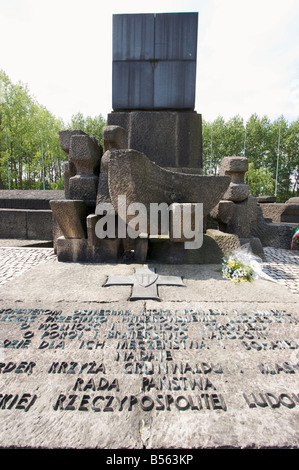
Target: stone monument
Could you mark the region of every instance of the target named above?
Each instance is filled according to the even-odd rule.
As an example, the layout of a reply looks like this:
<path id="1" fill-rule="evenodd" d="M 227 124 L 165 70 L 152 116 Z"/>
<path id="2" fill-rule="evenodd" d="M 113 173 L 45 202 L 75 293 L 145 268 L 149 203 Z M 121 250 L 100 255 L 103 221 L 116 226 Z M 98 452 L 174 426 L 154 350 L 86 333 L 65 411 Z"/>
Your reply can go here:
<path id="1" fill-rule="evenodd" d="M 248 158 L 237 156 L 223 156 L 219 176 L 202 176 L 202 142 L 201 115 L 194 110 L 195 97 L 198 13 L 169 13 L 161 14 L 113 15 L 113 86 L 112 111 L 108 116 L 107 125 L 103 130 L 103 149 L 95 139 L 81 131 L 71 130 L 60 132 L 60 145 L 69 158 L 65 165 L 65 200 L 52 200 L 51 205 L 54 216 L 54 246 L 59 261 L 88 262 L 118 262 L 131 260 L 142 264 L 148 260 L 167 263 L 186 264 L 220 263 L 223 256 L 248 242 L 255 253 L 263 259 L 263 246 L 267 246 L 269 238 L 278 246 L 291 243 L 291 225 L 270 225 L 261 212 L 257 199 L 249 196 L 249 187 L 243 180 L 248 167 Z M 151 233 L 147 224 L 134 239 L 120 234 L 119 226 L 123 224 L 128 228 L 133 216 L 128 216 L 127 207 L 141 202 L 147 213 L 152 203 L 169 205 L 169 231 L 164 233 L 158 225 L 155 233 Z M 186 237 L 174 237 L 175 215 L 188 208 L 194 220 L 195 206 L 202 203 L 202 246 L 186 250 Z M 104 203 L 113 209 L 116 232 L 105 238 L 97 237 L 97 227 L 105 216 L 101 210 Z M 120 196 L 127 199 L 123 206 L 119 206 Z"/>
<path id="2" fill-rule="evenodd" d="M 264 279 L 237 284 L 224 280 L 218 266 L 198 265 L 221 262 L 221 256 L 247 240 L 258 248 L 277 233 L 280 225 L 263 218 L 264 211 L 250 195 L 244 180 L 248 160 L 237 156 L 223 157 L 219 176 L 202 176 L 190 143 L 200 138 L 200 132 L 192 136 L 187 114 L 199 122 L 198 114 L 178 106 L 191 105 L 193 89 L 181 85 L 183 93 L 175 98 L 176 109 L 129 109 L 113 112 L 110 116 L 127 116 L 130 126 L 110 123 L 103 131 L 103 146 L 82 131 L 70 130 L 60 132 L 60 143 L 69 158 L 65 165 L 65 198 L 50 201 L 55 220 L 55 248 L 59 261 L 72 261 L 72 265 L 51 259 L 19 271 L 20 263 L 14 261 L 13 256 L 28 264 L 24 250 L 14 251 L 0 265 L 3 272 L 7 267 L 7 278 L 0 280 L 0 448 L 53 449 L 97 449 L 97 465 L 125 464 L 143 469 L 156 464 L 197 465 L 202 454 L 192 456 L 196 449 L 224 449 L 298 448 L 299 384 L 298 286 L 293 293 L 273 278 L 271 282 Z M 131 44 L 143 46 L 139 54 L 145 61 L 140 64 L 120 60 L 123 56 L 114 55 L 115 81 L 132 78 L 134 86 L 127 97 L 134 108 L 143 97 L 139 83 L 145 73 L 149 73 L 154 94 L 158 72 L 166 77 L 171 69 L 166 106 L 176 95 L 176 84 L 184 77 L 194 84 L 195 34 L 197 19 L 194 14 L 172 15 L 116 15 L 117 44 L 129 55 Z M 203 205 L 203 246 L 197 249 L 184 249 L 185 238 L 176 238 L 175 229 L 164 235 L 158 223 L 155 237 L 141 232 L 132 240 L 120 237 L 119 230 L 130 222 L 119 203 L 119 196 L 131 204 L 165 203 L 173 205 L 172 220 L 187 206 L 190 210 L 190 220 L 196 213 L 196 203 Z M 117 222 L 115 237 L 99 238 L 95 227 L 107 217 L 99 212 L 107 206 L 108 221 Z M 170 155 L 174 160 L 163 160 L 168 143 L 174 149 L 182 126 L 189 129 L 184 139 L 186 148 Z M 128 247 L 133 250 L 136 265 L 148 260 L 157 260 L 157 267 L 118 264 Z M 123 106 L 125 96 L 115 89 L 114 107 Z M 156 55 L 145 56 L 146 47 L 152 44 L 154 26 Z M 299 202 L 292 200 L 285 216 L 292 217 Z M 272 214 L 282 218 L 282 207 L 268 207 Z M 288 275 L 280 258 L 278 266 L 279 276 Z M 150 150 L 158 139 L 157 157 Z M 298 256 L 288 256 L 291 263 L 299 263 Z M 167 121 L 169 115 L 169 137 L 166 133 Z M 148 143 L 149 154 L 141 146 Z M 292 265 L 291 278 L 297 272 Z M 39 204 L 48 202 L 44 195 Z M 142 133 L 148 124 L 150 132 Z M 156 129 L 153 114 L 158 118 Z"/>
<path id="3" fill-rule="evenodd" d="M 56 223 L 55 249 L 60 261 L 116 262 L 129 252 L 134 254 L 134 261 L 144 263 L 150 255 L 152 260 L 159 261 L 162 253 L 168 253 L 164 261 L 177 263 L 212 262 L 219 261 L 224 253 L 213 237 L 204 236 L 203 249 L 192 249 L 187 253 L 185 249 L 186 237 L 175 237 L 172 229 L 164 235 L 158 226 L 155 233 L 149 233 L 148 227 L 133 241 L 126 237 L 114 236 L 107 239 L 99 239 L 96 235 L 96 227 L 103 214 L 99 214 L 99 207 L 103 204 L 112 204 L 119 218 L 126 224 L 130 222 L 129 218 L 120 216 L 118 201 L 120 195 L 126 197 L 127 204 L 142 203 L 147 210 L 152 203 L 174 205 L 169 217 L 174 224 L 174 214 L 189 209 L 194 220 L 195 204 L 203 204 L 203 217 L 206 218 L 228 189 L 230 182 L 230 176 L 202 176 L 202 145 L 201 116 L 194 111 L 195 95 L 198 13 L 173 13 L 167 14 L 113 15 L 113 112 L 108 115 L 108 124 L 103 131 L 104 149 L 100 147 L 96 141 L 80 131 L 73 130 L 60 132 L 60 145 L 69 157 L 65 167 L 65 201 L 54 201 L 51 205 Z"/>

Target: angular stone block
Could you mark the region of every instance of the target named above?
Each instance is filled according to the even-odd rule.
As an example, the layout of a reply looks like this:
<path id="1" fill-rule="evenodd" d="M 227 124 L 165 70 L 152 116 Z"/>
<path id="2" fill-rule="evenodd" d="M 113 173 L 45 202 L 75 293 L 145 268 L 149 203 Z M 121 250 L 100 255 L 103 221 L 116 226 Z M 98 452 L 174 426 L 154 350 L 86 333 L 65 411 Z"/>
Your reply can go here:
<path id="1" fill-rule="evenodd" d="M 286 204 L 297 204 L 295 205 L 299 204 L 299 197 L 294 197 L 290 198 L 290 199 L 286 201 Z M 273 202 L 272 200 L 271 202 Z"/>
<path id="2" fill-rule="evenodd" d="M 76 169 L 73 163 L 69 161 L 63 163 L 64 171 L 64 185 L 65 197 L 66 199 L 70 199 L 69 182 L 70 178 L 75 176 L 76 174 Z"/>
<path id="3" fill-rule="evenodd" d="M 213 219 L 217 220 L 218 223 L 226 224 L 229 222 L 233 215 L 235 206 L 233 202 L 228 200 L 223 200 L 218 203 L 218 204 L 211 212 L 210 214 Z"/>
<path id="4" fill-rule="evenodd" d="M 90 247 L 89 256 L 87 260 L 88 262 L 111 263 L 115 263 L 119 262 L 121 255 L 123 251 L 122 240 L 117 238 L 113 239 L 105 239 L 101 240 L 101 244 L 98 246 L 94 246 Z"/>
<path id="5" fill-rule="evenodd" d="M 173 264 L 221 264 L 223 256 L 230 253 L 234 249 L 240 247 L 238 236 L 224 233 L 217 230 L 208 230 L 206 234 L 203 235 L 203 244 L 201 248 L 197 249 L 185 249 L 183 242 L 177 243 L 173 243 L 166 237 L 149 237 L 148 260 L 162 263 Z"/>
<path id="6" fill-rule="evenodd" d="M 95 214 L 89 214 L 86 219 L 87 233 L 87 237 L 89 245 L 96 245 L 100 243 L 100 239 L 96 236 L 95 229 L 97 221 L 100 219 L 100 216 L 99 216 Z"/>
<path id="7" fill-rule="evenodd" d="M 273 222 L 281 222 L 281 218 L 284 211 L 286 207 L 286 205 L 282 203 L 263 203 L 261 206 L 261 210 L 264 217 L 264 218 L 269 219 Z"/>
<path id="8" fill-rule="evenodd" d="M 74 135 L 87 135 L 84 131 L 78 130 L 64 130 L 59 132 L 59 140 L 61 149 L 67 153 L 68 155 L 70 150 L 71 137 Z"/>
<path id="9" fill-rule="evenodd" d="M 69 156 L 69 160 L 75 167 L 77 174 L 69 179 L 69 195 L 70 199 L 84 200 L 90 204 L 94 203 L 96 199 L 98 182 L 98 176 L 100 169 L 100 165 L 102 154 L 102 148 L 97 144 L 96 140 L 86 135 L 73 135 L 71 139 Z"/>
<path id="10" fill-rule="evenodd" d="M 0 238 L 15 239 L 46 240 L 52 240 L 52 210 L 15 209 L 0 209 Z"/>
<path id="11" fill-rule="evenodd" d="M 1 209 L 0 214 L 1 214 L 0 221 L 0 238 L 27 239 L 27 229 L 26 214 L 26 210 L 18 209 L 19 210 L 13 209 Z"/>
<path id="12" fill-rule="evenodd" d="M 87 216 L 87 234 L 89 251 L 88 252 L 88 262 L 117 262 L 124 250 L 123 245 L 123 240 L 118 238 L 110 238 L 100 239 L 96 234 L 96 223 L 100 220 L 101 216 L 95 214 L 91 214 Z M 117 222 L 115 225 L 117 236 Z"/>
<path id="13" fill-rule="evenodd" d="M 76 169 L 76 174 L 81 175 L 87 175 L 96 174 L 99 172 L 101 156 L 102 156 L 102 149 L 95 140 L 87 135 L 72 135 L 70 140 L 70 144 L 69 159 L 74 165 Z"/>
<path id="14" fill-rule="evenodd" d="M 155 203 L 159 204 L 163 203 L 169 206 L 174 203 L 197 203 L 202 204 L 203 213 L 203 217 L 207 216 L 210 212 L 218 203 L 230 183 L 230 178 L 226 176 L 205 176 L 201 175 L 172 172 L 152 163 L 145 155 L 134 150 L 129 149 L 127 150 L 111 150 L 110 154 L 108 174 L 109 193 L 114 208 L 128 225 L 133 216 L 128 215 L 128 208 L 131 203 L 138 202 L 144 204 L 148 215 L 151 211 L 151 204 Z M 118 206 L 119 202 L 119 196 L 125 196 L 125 200 L 120 201 L 125 205 L 120 211 Z M 146 217 L 148 225 L 147 232 L 150 233 L 150 217 Z"/>
<path id="15" fill-rule="evenodd" d="M 57 253 L 58 261 L 65 262 L 75 262 L 98 263 L 114 263 L 118 262 L 121 249 L 121 240 L 117 239 L 109 240 L 102 240 L 101 246 L 90 246 L 87 239 L 66 239 L 60 236 L 57 240 Z"/>
<path id="16" fill-rule="evenodd" d="M 87 249 L 87 239 L 67 239 L 63 236 L 58 238 L 56 243 L 57 251 L 57 257 L 59 262 L 84 262 L 88 258 Z"/>
<path id="17" fill-rule="evenodd" d="M 171 112 L 173 111 L 133 111 L 131 112 L 114 112 L 108 115 L 108 125 L 118 125 L 126 130 L 128 137 L 128 148 L 137 150 L 145 154 L 150 160 L 163 167 L 180 168 L 202 168 L 202 116 L 193 111 Z"/>
<path id="18" fill-rule="evenodd" d="M 96 205 L 100 204 L 101 203 L 112 203 L 109 192 L 108 177 L 108 169 L 111 152 L 110 150 L 107 150 L 104 154 L 101 160 L 100 174 L 99 177 L 98 183 L 97 194 Z"/>
<path id="19" fill-rule="evenodd" d="M 289 204 L 279 203 L 264 203 L 260 206 L 264 217 L 269 219 L 273 222 L 280 223 L 280 222 L 293 223 L 299 223 L 299 204 L 287 203 Z"/>
<path id="20" fill-rule="evenodd" d="M 225 233 L 218 230 L 208 229 L 206 233 L 206 236 L 211 237 L 215 242 L 220 249 L 223 257 L 224 256 L 229 255 L 232 251 L 232 250 L 236 249 L 240 247 L 240 242 L 238 236 L 234 234 Z"/>
<path id="21" fill-rule="evenodd" d="M 287 205 L 286 203 L 286 208 L 282 215 L 281 220 L 281 222 L 291 223 L 295 223 L 299 224 L 299 204 L 294 204 L 288 203 Z"/>
<path id="22" fill-rule="evenodd" d="M 82 200 L 91 205 L 95 202 L 97 193 L 98 181 L 98 177 L 94 175 L 88 176 L 82 175 L 76 175 L 70 179 L 70 187 L 69 191 L 70 199 L 78 200 Z"/>
<path id="23" fill-rule="evenodd" d="M 232 201 L 237 202 L 243 201 L 247 199 L 249 195 L 249 186 L 244 183 L 244 176 L 248 168 L 248 160 L 246 157 L 232 156 L 227 157 L 223 157 L 220 168 L 219 175 L 226 175 L 231 177 L 231 182 L 230 186 L 224 195 L 223 199 Z"/>
<path id="24" fill-rule="evenodd" d="M 27 239 L 32 240 L 52 240 L 53 235 L 52 231 L 53 223 L 52 219 L 53 219 L 52 210 L 28 210 L 26 214 L 27 220 Z"/>
<path id="25" fill-rule="evenodd" d="M 242 238 L 246 238 L 250 236 L 253 222 L 257 219 L 257 202 L 255 197 L 249 197 L 248 199 L 242 202 L 235 203 L 234 213 L 231 219 L 227 225 L 227 233 L 235 234 Z"/>
<path id="26" fill-rule="evenodd" d="M 205 259 L 203 257 L 204 253 L 202 249 L 192 250 L 185 250 L 183 242 L 174 243 L 170 241 L 169 237 L 163 236 L 149 236 L 148 255 L 148 260 L 155 262 L 170 264 L 194 264 L 192 263 L 203 264 Z"/>
<path id="27" fill-rule="evenodd" d="M 229 157 L 224 157 L 221 162 L 220 170 L 219 174 L 222 175 L 228 175 L 232 177 L 232 181 L 235 182 L 234 178 L 238 179 L 238 174 L 243 175 L 248 171 L 248 160 L 246 157 L 234 156 L 227 156 Z M 244 179 L 242 179 L 241 182 L 244 182 Z"/>
<path id="28" fill-rule="evenodd" d="M 275 197 L 277 196 L 259 196 L 258 198 L 257 196 L 257 201 L 259 204 L 268 203 L 275 203 L 277 198 Z"/>
<path id="29" fill-rule="evenodd" d="M 100 246 L 102 243 L 103 239 L 99 238 L 96 233 L 96 225 L 97 223 L 103 216 L 98 215 L 94 214 L 89 214 L 86 219 L 87 227 L 87 233 L 88 243 L 93 246 Z M 117 228 L 118 230 L 117 223 L 117 216 L 115 216 L 115 234 L 117 237 Z"/>
<path id="30" fill-rule="evenodd" d="M 128 138 L 126 130 L 119 126 L 115 126 L 111 125 L 113 126 L 105 126 L 103 129 L 104 152 L 104 153 L 108 150 L 112 148 L 120 149 L 124 148 L 128 148 Z"/>
<path id="31" fill-rule="evenodd" d="M 272 246 L 276 248 L 280 248 L 280 242 L 278 229 L 276 224 L 270 223 L 266 221 L 264 217 L 260 206 L 257 206 L 257 215 L 251 226 L 251 235 L 260 239 L 261 242 L 264 247 L 268 246 Z"/>
<path id="32" fill-rule="evenodd" d="M 99 237 L 96 231 L 96 227 L 98 220 L 99 222 L 104 215 L 90 214 L 86 217 L 87 229 L 87 236 L 89 244 L 92 245 L 97 246 L 101 244 L 103 239 Z M 118 219 L 117 214 L 111 216 L 112 218 L 111 222 L 113 225 L 114 231 L 112 239 L 118 237 Z M 134 240 L 127 238 L 121 238 L 123 245 L 130 242 L 130 247 L 131 245 L 133 250 L 134 246 Z M 103 229 L 106 230 L 106 227 Z M 105 237 L 105 239 L 107 238 L 109 237 Z M 103 234 L 106 235 L 106 233 Z"/>
<path id="33" fill-rule="evenodd" d="M 57 221 L 65 238 L 84 239 L 86 238 L 86 224 L 87 208 L 85 202 L 81 200 L 56 200 L 54 201 L 50 201 L 50 205 L 53 212 L 53 214 Z"/>
<path id="34" fill-rule="evenodd" d="M 50 209 L 49 201 L 56 199 L 64 199 L 64 190 L 0 190 L 0 208 L 9 209 L 51 210 Z"/>
<path id="35" fill-rule="evenodd" d="M 244 201 L 248 198 L 249 194 L 249 185 L 241 183 L 230 183 L 229 187 L 223 196 L 223 199 L 235 202 L 240 202 Z"/>

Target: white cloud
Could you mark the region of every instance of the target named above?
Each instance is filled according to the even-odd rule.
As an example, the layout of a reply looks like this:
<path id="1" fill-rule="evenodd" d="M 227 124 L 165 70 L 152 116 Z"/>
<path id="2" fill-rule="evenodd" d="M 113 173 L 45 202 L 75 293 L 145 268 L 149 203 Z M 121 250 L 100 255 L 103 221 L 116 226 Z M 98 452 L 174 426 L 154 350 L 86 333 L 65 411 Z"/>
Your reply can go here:
<path id="1" fill-rule="evenodd" d="M 107 114 L 111 111 L 112 95 L 112 13 L 123 13 L 195 11 L 200 12 L 196 110 L 203 114 L 204 119 L 213 119 L 220 114 L 227 118 L 239 113 L 246 118 L 254 112 L 267 115 L 272 118 L 283 114 L 290 120 L 298 118 L 298 72 L 299 64 L 298 35 L 299 9 L 297 0 L 238 0 L 153 0 L 150 4 L 134 0 L 123 3 L 117 0 L 109 4 L 93 0 L 0 0 L 1 27 L 0 31 L 1 51 L 0 65 L 14 82 L 19 80 L 26 83 L 37 100 L 55 114 L 68 121 L 74 113 L 80 111 L 85 115 Z"/>

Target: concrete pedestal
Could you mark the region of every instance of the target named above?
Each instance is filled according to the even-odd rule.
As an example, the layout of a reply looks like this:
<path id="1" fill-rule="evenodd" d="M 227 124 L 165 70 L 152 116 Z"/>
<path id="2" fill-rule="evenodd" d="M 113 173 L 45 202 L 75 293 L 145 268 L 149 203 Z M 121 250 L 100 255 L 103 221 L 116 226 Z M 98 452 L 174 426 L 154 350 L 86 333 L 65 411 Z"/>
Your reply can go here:
<path id="1" fill-rule="evenodd" d="M 127 131 L 128 139 L 128 148 L 142 152 L 152 161 L 158 165 L 163 167 L 184 168 L 202 168 L 202 116 L 194 111 L 127 111 L 122 112 L 113 112 L 108 115 L 108 120 L 107 125 L 117 125 L 123 128 Z"/>

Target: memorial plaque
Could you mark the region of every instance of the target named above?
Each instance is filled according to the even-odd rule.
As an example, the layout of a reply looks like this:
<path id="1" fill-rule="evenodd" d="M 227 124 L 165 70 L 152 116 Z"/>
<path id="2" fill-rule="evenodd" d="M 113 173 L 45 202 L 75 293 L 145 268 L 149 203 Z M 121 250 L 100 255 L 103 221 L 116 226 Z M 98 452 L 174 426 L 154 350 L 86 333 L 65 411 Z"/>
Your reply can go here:
<path id="1" fill-rule="evenodd" d="M 110 455 L 147 448 L 157 456 L 164 449 L 175 452 L 206 448 L 299 448 L 299 339 L 298 296 L 280 282 L 273 283 L 263 279 L 236 284 L 223 279 L 218 265 L 180 265 L 179 271 L 176 265 L 155 264 L 156 272 L 136 264 L 113 264 L 61 263 L 45 258 L 29 267 L 30 258 L 24 271 L 17 272 L 23 265 L 15 258 L 28 256 L 27 249 L 8 250 L 2 257 L 2 272 L 7 264 L 15 271 L 7 278 L 2 275 L 0 290 L 0 448 L 32 448 L 107 449 Z M 159 301 L 148 299 L 128 301 L 131 285 L 104 285 L 108 276 L 119 277 L 121 282 L 130 278 L 141 286 L 156 286 L 160 276 L 164 283 L 158 287 Z M 279 264 L 280 273 L 291 267 L 294 279 L 298 279 L 294 254 L 291 265 Z M 184 287 L 170 285 L 177 276 Z M 41 252 L 33 250 L 31 256 L 41 257 Z"/>
<path id="2" fill-rule="evenodd" d="M 63 310 L 37 307 L 1 307 L 0 312 L 1 350 L 0 373 L 0 446 L 34 447 L 112 448 L 173 448 L 271 446 L 298 446 L 298 418 L 299 403 L 298 316 L 283 310 L 227 309 L 184 303 L 165 303 L 160 307 L 153 301 L 144 306 L 143 302 L 132 305 L 124 303 L 93 305 L 70 310 L 65 304 Z"/>

